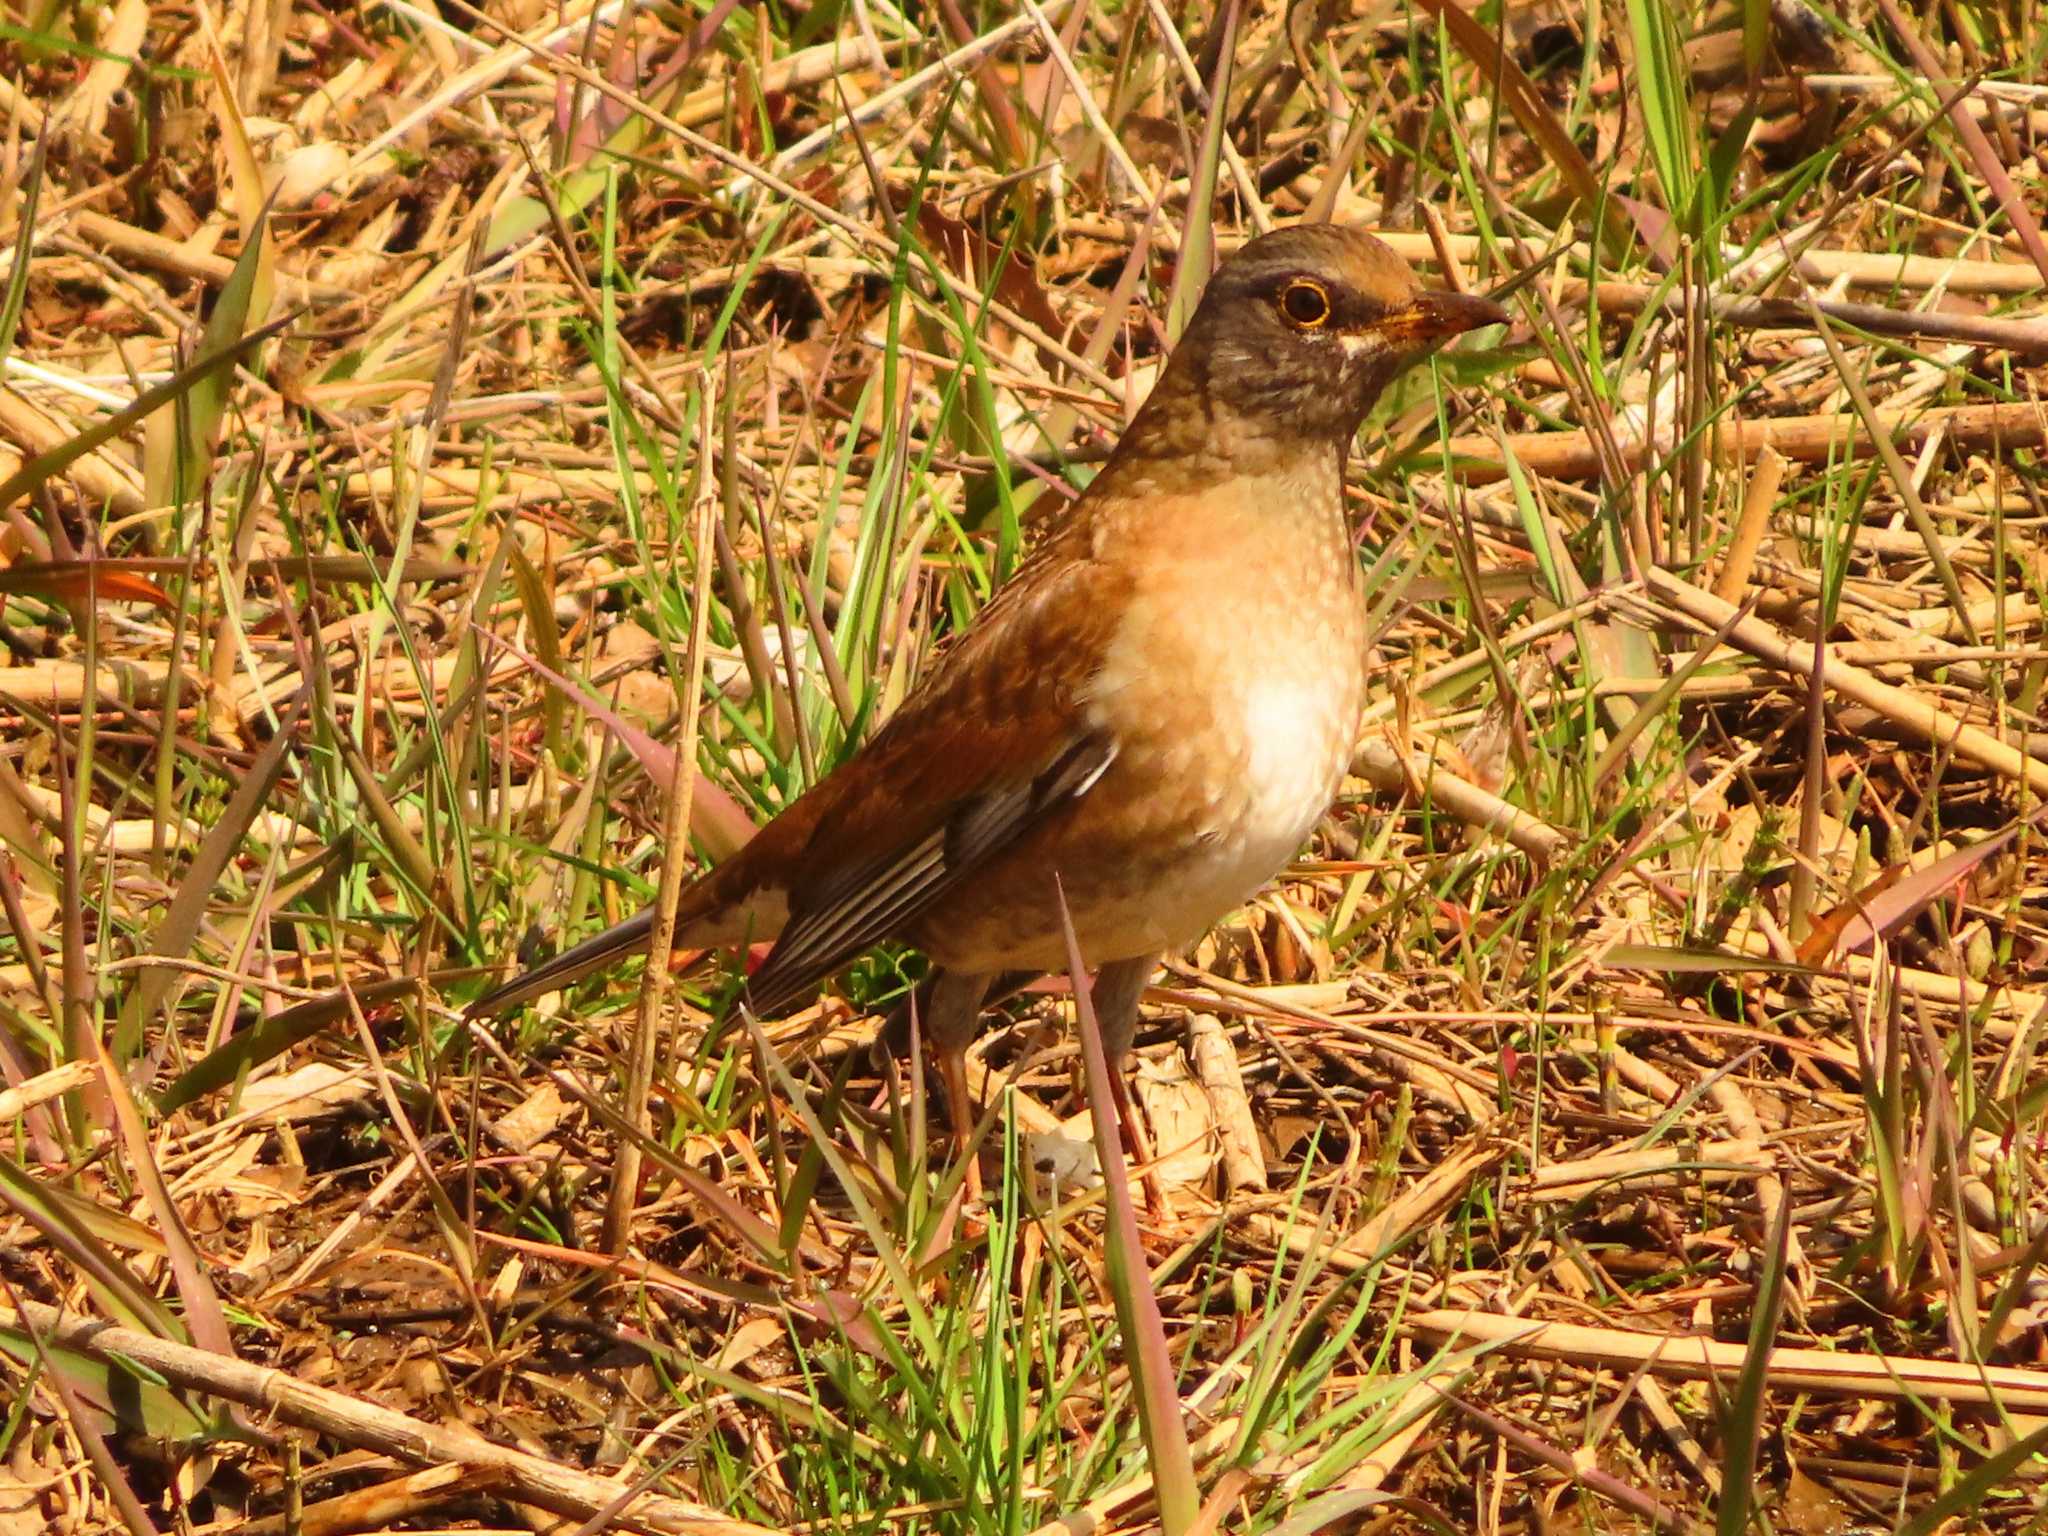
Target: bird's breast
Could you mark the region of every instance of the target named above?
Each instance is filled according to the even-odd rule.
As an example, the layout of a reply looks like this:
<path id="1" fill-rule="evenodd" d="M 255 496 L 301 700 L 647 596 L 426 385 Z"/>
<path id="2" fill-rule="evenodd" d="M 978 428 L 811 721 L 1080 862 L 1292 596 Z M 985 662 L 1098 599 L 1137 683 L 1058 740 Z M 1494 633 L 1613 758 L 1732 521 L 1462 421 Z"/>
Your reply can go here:
<path id="1" fill-rule="evenodd" d="M 1356 564 L 1338 506 L 1335 463 L 1314 496 L 1268 484 L 1265 499 L 1235 493 L 1179 501 L 1174 527 L 1129 540 L 1144 556 L 1128 563 L 1113 637 L 1073 706 L 1080 727 L 1109 735 L 1117 750 L 1106 771 L 1067 813 L 1018 846 L 988 877 L 915 935 L 937 960 L 956 969 L 1061 968 L 1065 955 L 1050 875 L 1056 872 L 1086 960 L 1093 964 L 1181 947 L 1252 896 L 1296 855 L 1327 807 L 1349 758 L 1362 705 L 1364 617 Z"/>
<path id="2" fill-rule="evenodd" d="M 1237 842 L 1257 861 L 1272 860 L 1262 880 L 1292 853 L 1326 808 L 1353 744 L 1362 700 L 1362 613 L 1348 572 L 1338 572 L 1315 588 L 1215 594 L 1207 603 L 1178 605 L 1155 625 L 1149 665 L 1134 669 L 1127 688 L 1102 698 L 1104 721 L 1116 735 L 1131 792 L 1157 794 L 1188 837 L 1200 843 Z"/>
<path id="3" fill-rule="evenodd" d="M 1327 809 L 1350 754 L 1363 701 L 1364 617 L 1355 561 L 1334 504 L 1326 516 L 1286 530 L 1291 538 L 1214 542 L 1135 579 L 1129 611 L 1088 701 L 1095 720 L 1116 738 L 1120 749 L 1107 795 L 1138 810 L 1124 821 L 1137 833 L 1131 857 L 1149 847 L 1167 871 L 1155 882 L 1157 913 L 1175 943 L 1192 937 L 1257 890 L 1292 858 Z"/>

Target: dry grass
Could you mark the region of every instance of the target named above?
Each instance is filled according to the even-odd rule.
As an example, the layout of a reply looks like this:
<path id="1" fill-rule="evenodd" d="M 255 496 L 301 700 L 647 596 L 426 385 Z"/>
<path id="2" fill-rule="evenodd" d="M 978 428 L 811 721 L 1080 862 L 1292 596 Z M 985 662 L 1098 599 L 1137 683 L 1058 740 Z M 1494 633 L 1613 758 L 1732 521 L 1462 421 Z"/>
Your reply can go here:
<path id="1" fill-rule="evenodd" d="M 1513 334 L 1410 379 L 1372 422 L 1352 473 L 1361 555 L 1374 569 L 1376 691 L 1348 795 L 1300 866 L 1161 979 L 1139 1054 L 1164 1206 L 1140 1216 L 1208 1519 L 1235 1529 L 1516 1530 L 2035 1528 L 2048 1383 L 2043 796 L 2043 384 L 2048 25 L 2036 5 L 1523 9 L 1478 24 L 1442 2 L 1201 14 L 1156 3 L 739 8 L 114 4 L 10 12 L 0 85 L 13 265 L 0 396 L 0 641 L 1 1064 L 15 1143 L 0 1163 L 9 1394 L 0 1530 L 534 1528 L 1084 1530 L 1186 1523 L 1152 1488 L 1089 1179 L 1038 1192 L 1033 1163 L 1088 1163 L 1056 1130 L 1077 1074 L 1062 980 L 1013 1001 L 976 1067 L 1001 1103 L 983 1207 L 931 1149 L 921 1077 L 875 1046 L 916 961 L 880 955 L 764 1042 L 715 1028 L 738 970 L 715 955 L 678 972 L 650 1042 L 628 975 L 488 1032 L 459 1010 L 523 946 L 578 938 L 737 841 L 869 731 L 1112 444 L 1216 249 L 1310 211 L 1377 227 L 1441 282 L 1516 289 Z M 46 459 L 152 387 L 274 320 L 283 328 L 61 465 Z"/>

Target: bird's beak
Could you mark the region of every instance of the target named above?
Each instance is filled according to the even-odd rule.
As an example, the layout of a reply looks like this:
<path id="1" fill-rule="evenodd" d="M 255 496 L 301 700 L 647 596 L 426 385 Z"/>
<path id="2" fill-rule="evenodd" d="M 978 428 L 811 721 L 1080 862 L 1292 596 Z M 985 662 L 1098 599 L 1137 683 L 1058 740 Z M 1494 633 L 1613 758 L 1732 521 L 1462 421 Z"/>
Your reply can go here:
<path id="1" fill-rule="evenodd" d="M 1405 307 L 1388 315 L 1378 325 L 1382 333 L 1402 345 L 1426 344 L 1489 325 L 1510 323 L 1511 315 L 1498 304 L 1475 295 L 1425 289 Z"/>

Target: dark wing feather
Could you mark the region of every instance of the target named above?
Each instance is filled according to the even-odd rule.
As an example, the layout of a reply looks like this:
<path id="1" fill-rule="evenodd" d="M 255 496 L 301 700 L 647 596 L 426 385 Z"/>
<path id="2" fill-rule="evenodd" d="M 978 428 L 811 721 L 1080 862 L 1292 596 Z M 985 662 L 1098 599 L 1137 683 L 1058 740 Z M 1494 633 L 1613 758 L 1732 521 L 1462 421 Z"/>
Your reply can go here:
<path id="1" fill-rule="evenodd" d="M 1003 853 L 1046 818 L 1083 796 L 1116 756 L 1116 745 L 1107 735 L 1089 734 L 1072 741 L 1051 765 L 1024 782 L 1003 784 L 959 800 L 943 823 L 907 845 L 848 870 L 823 886 L 792 915 L 772 953 L 748 984 L 751 1006 L 764 1015 L 780 1010 L 867 949 L 901 931 Z"/>
<path id="2" fill-rule="evenodd" d="M 1101 559 L 1103 488 L 1115 479 L 1113 464 L 964 632 L 950 642 L 876 737 L 780 814 L 726 862 L 682 893 L 675 942 L 684 949 L 734 942 L 754 936 L 778 905 L 788 912 L 776 945 L 750 986 L 751 1002 L 763 1014 L 780 1010 L 875 942 L 900 934 L 1031 832 L 1084 796 L 1115 758 L 1116 744 L 1093 730 L 1087 719 L 1087 688 L 1102 666 L 1130 592 L 1122 569 Z M 497 989 L 471 1011 L 495 1011 L 557 987 L 644 945 L 653 926 L 650 910 Z"/>
<path id="3" fill-rule="evenodd" d="M 947 651 L 876 737 L 808 795 L 803 846 L 782 855 L 788 866 L 789 917 L 777 944 L 749 984 L 751 1003 L 763 1015 L 782 1009 L 872 945 L 901 933 L 1038 827 L 1084 796 L 1114 759 L 1118 745 L 1087 721 L 1087 687 L 1102 665 L 1122 610 L 1116 576 L 1096 559 L 1087 524 L 1075 521 L 1058 530 Z"/>

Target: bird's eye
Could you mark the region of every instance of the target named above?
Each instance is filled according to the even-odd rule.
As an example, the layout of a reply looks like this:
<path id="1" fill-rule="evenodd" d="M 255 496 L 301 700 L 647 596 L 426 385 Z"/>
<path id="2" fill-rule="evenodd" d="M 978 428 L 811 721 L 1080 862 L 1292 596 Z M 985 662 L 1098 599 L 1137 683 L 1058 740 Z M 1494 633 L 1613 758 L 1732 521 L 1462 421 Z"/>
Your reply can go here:
<path id="1" fill-rule="evenodd" d="M 1307 279 L 1296 279 L 1288 284 L 1279 296 L 1279 304 L 1283 314 L 1290 323 L 1301 330 L 1312 330 L 1324 324 L 1331 315 L 1331 302 L 1328 292 L 1320 283 Z"/>

